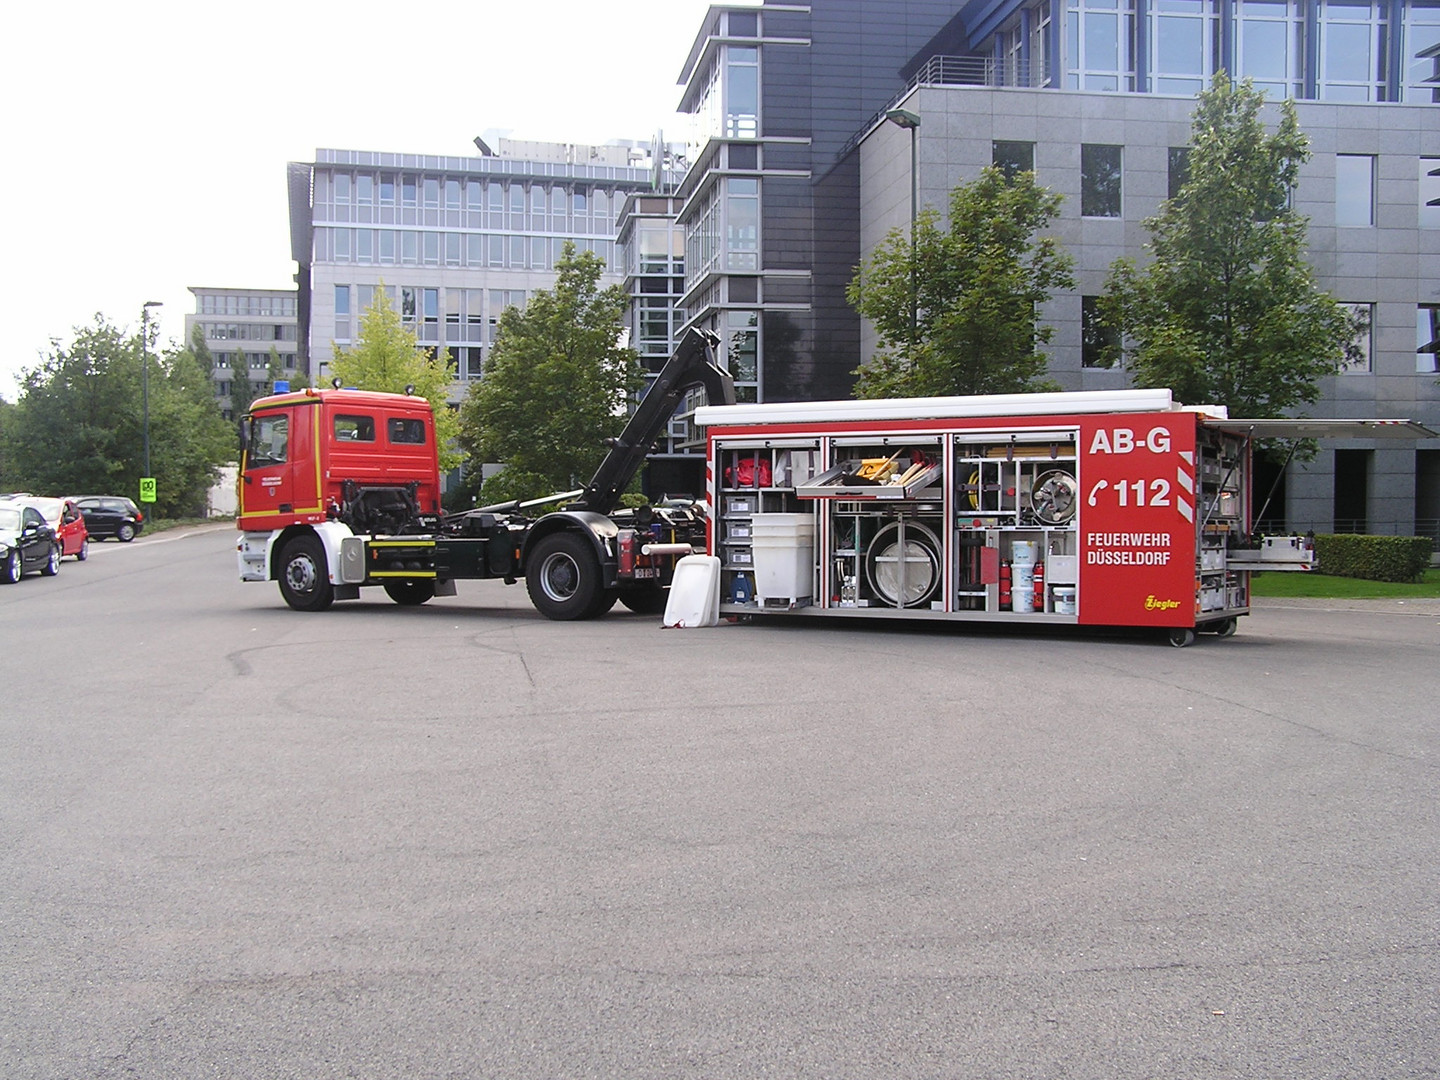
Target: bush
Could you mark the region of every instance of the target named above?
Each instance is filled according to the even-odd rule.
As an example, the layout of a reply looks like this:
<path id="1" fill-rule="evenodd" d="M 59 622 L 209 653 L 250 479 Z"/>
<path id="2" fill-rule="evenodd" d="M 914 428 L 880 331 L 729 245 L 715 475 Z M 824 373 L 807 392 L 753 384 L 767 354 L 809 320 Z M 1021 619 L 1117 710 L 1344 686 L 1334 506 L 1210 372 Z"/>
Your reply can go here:
<path id="1" fill-rule="evenodd" d="M 1433 541 L 1428 537 L 1380 536 L 1349 534 L 1326 534 L 1315 536 L 1315 547 L 1319 571 L 1325 574 L 1377 581 L 1404 582 L 1418 581 L 1429 564 Z"/>

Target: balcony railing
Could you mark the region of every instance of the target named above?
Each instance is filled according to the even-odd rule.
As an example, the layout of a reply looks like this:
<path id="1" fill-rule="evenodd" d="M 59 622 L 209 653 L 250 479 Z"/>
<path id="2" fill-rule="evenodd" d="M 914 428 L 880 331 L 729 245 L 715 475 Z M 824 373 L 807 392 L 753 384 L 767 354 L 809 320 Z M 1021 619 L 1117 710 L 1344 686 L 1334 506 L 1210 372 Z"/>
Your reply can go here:
<path id="1" fill-rule="evenodd" d="M 930 57 L 908 80 L 906 87 L 885 106 L 874 114 L 845 145 L 837 156 L 837 161 L 845 158 L 873 128 L 884 120 L 885 114 L 917 86 L 961 86 L 1037 88 L 1045 85 L 1045 70 L 1043 65 L 1033 65 L 1028 61 L 1000 59 L 989 57 L 937 56 Z"/>

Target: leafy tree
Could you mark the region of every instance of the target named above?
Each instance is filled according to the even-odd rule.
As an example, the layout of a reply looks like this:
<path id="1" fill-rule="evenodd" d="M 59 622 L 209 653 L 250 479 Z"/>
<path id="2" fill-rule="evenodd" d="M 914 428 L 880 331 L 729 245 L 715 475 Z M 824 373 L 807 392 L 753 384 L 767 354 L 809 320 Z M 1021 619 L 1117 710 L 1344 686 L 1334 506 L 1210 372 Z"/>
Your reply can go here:
<path id="1" fill-rule="evenodd" d="M 249 410 L 251 405 L 264 392 L 251 381 L 249 362 L 243 350 L 237 350 L 231 357 L 230 366 L 232 375 L 229 395 L 231 416 L 237 421 Z"/>
<path id="2" fill-rule="evenodd" d="M 459 427 L 458 418 L 448 399 L 452 379 L 448 351 L 437 358 L 434 350 L 420 345 L 414 331 L 405 325 L 391 303 L 388 291 L 382 283 L 375 288 L 373 301 L 360 319 L 360 335 L 349 351 L 335 345 L 331 372 L 345 386 L 380 392 L 403 393 L 407 387 L 413 387 L 413 393 L 429 400 L 433 407 L 441 469 L 452 469 L 460 463 L 461 454 L 453 448 Z"/>
<path id="3" fill-rule="evenodd" d="M 267 372 L 268 385 L 272 390 L 276 382 L 283 380 L 288 382 L 291 390 L 299 390 L 309 387 L 309 382 L 304 372 L 298 367 L 289 368 L 285 367 L 283 359 L 275 347 L 271 345 L 269 362 Z"/>
<path id="4" fill-rule="evenodd" d="M 557 280 L 553 289 L 535 292 L 523 311 L 511 306 L 504 311 L 484 375 L 471 389 L 461 408 L 461 443 L 477 469 L 482 462 L 504 462 L 505 470 L 484 483 L 486 501 L 536 497 L 585 484 L 606 454 L 605 439 L 619 434 L 625 422 L 625 400 L 644 383 L 636 352 L 619 344 L 626 298 L 620 286 L 599 287 L 604 261 L 592 252 L 580 252 L 568 241 L 556 266 Z"/>
<path id="5" fill-rule="evenodd" d="M 1319 397 L 1319 378 L 1334 373 L 1354 347 L 1359 323 L 1330 296 L 1318 289 L 1306 257 L 1307 219 L 1293 210 L 1293 195 L 1301 164 L 1309 158 L 1308 139 L 1300 129 L 1293 101 L 1282 102 L 1275 130 L 1268 131 L 1261 115 L 1264 98 L 1247 80 L 1235 85 L 1221 72 L 1200 98 L 1193 116 L 1187 178 L 1179 193 L 1146 222 L 1152 259 L 1143 269 L 1127 258 L 1113 264 L 1101 306 L 1104 319 L 1129 339 L 1129 363 L 1137 385 L 1171 388 L 1183 402 L 1225 404 L 1238 416 L 1273 417 Z"/>
<path id="6" fill-rule="evenodd" d="M 216 364 L 205 337 L 204 326 L 197 322 L 192 328 L 190 344 L 190 351 L 203 371 L 208 375 L 213 373 Z"/>
<path id="7" fill-rule="evenodd" d="M 234 436 L 217 411 L 208 379 L 188 349 L 158 357 L 142 353 L 139 335 L 127 335 L 98 315 L 92 325 L 77 328 L 69 345 L 54 341 L 52 351 L 35 369 L 24 372 L 20 399 L 7 416 L 0 447 L 10 486 L 51 494 L 112 493 L 136 497 L 144 467 L 144 385 L 142 357 L 147 361 L 152 474 L 156 477 L 159 497 L 154 510 L 159 517 L 190 515 L 203 508 L 205 493 L 218 474 L 217 465 L 233 458 Z"/>
<path id="8" fill-rule="evenodd" d="M 948 221 L 944 224 L 932 209 L 917 214 L 912 244 L 910 229 L 894 229 L 861 266 L 846 291 L 849 302 L 878 332 L 880 346 L 872 360 L 857 370 L 857 398 L 1020 392 L 1050 385 L 1042 380 L 1047 358 L 1038 348 L 1049 341 L 1054 330 L 1038 323 L 1038 308 L 1054 290 L 1072 288 L 1071 259 L 1054 238 L 1037 235 L 1058 214 L 1062 197 L 1036 185 L 1032 171 L 1010 176 L 994 166 L 985 168 L 974 182 L 959 184 L 951 194 Z"/>

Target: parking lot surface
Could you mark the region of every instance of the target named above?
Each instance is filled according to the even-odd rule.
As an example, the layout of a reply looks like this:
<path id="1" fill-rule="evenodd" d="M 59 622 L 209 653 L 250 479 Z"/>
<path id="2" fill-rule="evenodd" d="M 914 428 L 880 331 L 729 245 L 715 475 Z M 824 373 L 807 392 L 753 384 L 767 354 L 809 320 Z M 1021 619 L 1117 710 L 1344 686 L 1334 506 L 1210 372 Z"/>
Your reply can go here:
<path id="1" fill-rule="evenodd" d="M 772 621 L 661 631 L 658 619 L 621 612 L 580 625 L 546 622 L 516 586 L 462 582 L 459 596 L 404 610 L 378 595 L 313 616 L 287 610 L 274 587 L 237 582 L 232 531 L 210 530 L 94 546 L 90 560 L 0 591 L 0 1073 L 7 1077 L 492 1078 L 1019 1077 L 1440 1077 L 1440 805 L 1439 612 L 1420 606 L 1270 603 L 1243 620 L 1238 636 L 1177 650 L 1152 635 Z"/>

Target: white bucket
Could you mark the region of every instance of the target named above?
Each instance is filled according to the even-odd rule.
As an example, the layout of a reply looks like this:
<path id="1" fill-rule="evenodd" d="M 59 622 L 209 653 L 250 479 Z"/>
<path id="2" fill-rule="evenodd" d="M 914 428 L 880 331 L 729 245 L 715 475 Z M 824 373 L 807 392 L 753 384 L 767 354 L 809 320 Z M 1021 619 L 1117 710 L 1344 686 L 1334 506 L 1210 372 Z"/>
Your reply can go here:
<path id="1" fill-rule="evenodd" d="M 1012 562 L 1017 565 L 1022 564 L 1035 564 L 1039 551 L 1038 543 L 1032 541 L 1014 540 L 1012 544 Z"/>
<path id="2" fill-rule="evenodd" d="M 1054 613 L 1065 615 L 1077 615 L 1076 590 L 1075 586 L 1054 586 L 1053 592 Z"/>
<path id="3" fill-rule="evenodd" d="M 1034 611 L 1034 563 L 1014 562 L 1012 566 L 1012 611 L 1019 613 L 1028 613 Z"/>

